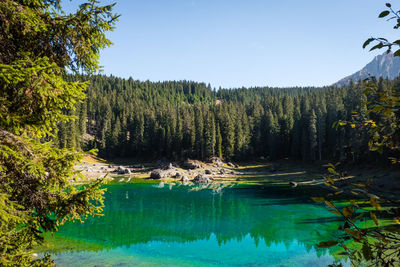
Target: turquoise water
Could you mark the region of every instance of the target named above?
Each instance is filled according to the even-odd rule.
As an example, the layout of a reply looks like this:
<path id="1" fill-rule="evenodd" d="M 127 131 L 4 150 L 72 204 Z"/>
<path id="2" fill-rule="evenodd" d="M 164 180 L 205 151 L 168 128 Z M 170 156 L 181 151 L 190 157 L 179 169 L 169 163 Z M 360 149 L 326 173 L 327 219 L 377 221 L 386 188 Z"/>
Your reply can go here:
<path id="1" fill-rule="evenodd" d="M 108 186 L 103 217 L 88 219 L 86 223 L 67 223 L 54 236 L 46 236 L 50 246 L 47 248 L 59 266 L 325 266 L 339 260 L 334 249 L 316 249 L 315 244 L 321 241 L 329 241 L 339 225 L 339 221 L 323 207 L 314 204 L 309 198 L 309 194 L 301 189 L 270 185 L 258 186 L 243 185 L 224 189 L 218 194 L 211 190 L 191 191 L 189 187 L 184 186 L 160 187 L 155 184 L 117 184 Z M 344 266 L 349 265 L 342 259 Z"/>

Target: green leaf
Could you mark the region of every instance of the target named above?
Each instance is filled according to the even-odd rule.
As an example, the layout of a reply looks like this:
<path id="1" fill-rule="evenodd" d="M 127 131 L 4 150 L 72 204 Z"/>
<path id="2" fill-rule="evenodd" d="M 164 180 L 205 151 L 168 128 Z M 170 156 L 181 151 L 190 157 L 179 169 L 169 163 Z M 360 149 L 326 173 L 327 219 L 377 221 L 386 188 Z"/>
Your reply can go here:
<path id="1" fill-rule="evenodd" d="M 389 8 L 391 8 L 391 4 L 390 3 L 386 3 L 386 6 Z"/>
<path id="2" fill-rule="evenodd" d="M 388 16 L 390 13 L 391 12 L 386 10 L 384 11 L 379 14 L 379 18 L 382 18 Z"/>
<path id="3" fill-rule="evenodd" d="M 315 245 L 320 248 L 327 248 L 337 245 L 338 243 L 337 241 L 331 240 L 333 241 L 321 242 L 319 244 Z"/>
<path id="4" fill-rule="evenodd" d="M 381 43 L 378 44 L 372 47 L 369 51 L 373 51 L 373 50 L 382 48 L 383 46 L 383 44 Z"/>
<path id="5" fill-rule="evenodd" d="M 395 57 L 400 56 L 400 49 L 398 50 L 394 53 L 394 55 Z"/>
<path id="6" fill-rule="evenodd" d="M 365 49 L 371 42 L 375 40 L 375 38 L 370 38 L 366 40 L 363 45 L 363 49 Z"/>

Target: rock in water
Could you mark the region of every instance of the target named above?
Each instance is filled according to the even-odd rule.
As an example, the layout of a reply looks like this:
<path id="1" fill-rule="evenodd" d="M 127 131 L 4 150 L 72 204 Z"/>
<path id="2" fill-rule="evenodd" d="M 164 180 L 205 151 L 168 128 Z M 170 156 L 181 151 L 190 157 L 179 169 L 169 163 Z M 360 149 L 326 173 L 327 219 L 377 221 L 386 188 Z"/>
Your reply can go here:
<path id="1" fill-rule="evenodd" d="M 194 179 L 193 181 L 197 183 L 206 184 L 211 183 L 211 179 L 207 176 L 203 174 L 198 174 Z"/>
<path id="2" fill-rule="evenodd" d="M 165 174 L 164 173 L 161 169 L 155 169 L 157 170 L 153 170 L 150 175 L 150 178 L 153 179 L 159 179 L 164 178 Z"/>
<path id="3" fill-rule="evenodd" d="M 205 174 L 209 174 L 208 175 L 212 174 L 211 170 L 207 169 L 205 170 Z"/>

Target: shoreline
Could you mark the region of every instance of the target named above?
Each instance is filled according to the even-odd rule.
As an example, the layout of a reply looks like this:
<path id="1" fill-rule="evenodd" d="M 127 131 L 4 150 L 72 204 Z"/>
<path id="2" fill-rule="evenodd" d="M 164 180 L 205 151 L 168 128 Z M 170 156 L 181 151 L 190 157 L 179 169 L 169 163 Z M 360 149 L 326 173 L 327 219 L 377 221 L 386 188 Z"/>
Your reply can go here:
<path id="1" fill-rule="evenodd" d="M 79 181 L 79 184 L 90 182 L 105 176 L 106 182 L 118 182 L 125 183 L 141 181 L 150 181 L 168 183 L 182 182 L 184 184 L 219 184 L 223 183 L 258 184 L 268 183 L 272 184 L 287 185 L 294 187 L 311 187 L 329 189 L 325 184 L 324 178 L 329 175 L 328 166 L 320 163 L 309 164 L 290 160 L 247 162 L 236 164 L 223 162 L 217 158 L 216 160 L 209 162 L 203 162 L 195 160 L 189 160 L 189 162 L 178 163 L 165 161 L 158 161 L 153 163 L 133 164 L 114 164 L 98 158 L 90 156 L 86 156 L 80 165 L 75 166 L 77 170 L 81 170 L 85 179 Z M 371 190 L 376 193 L 389 197 L 397 197 L 391 192 L 400 191 L 400 170 L 393 168 L 380 168 L 367 165 L 349 168 L 345 177 L 339 181 L 341 189 L 346 189 L 356 183 L 364 183 L 371 179 Z M 156 178 L 152 177 L 154 170 L 162 173 Z"/>

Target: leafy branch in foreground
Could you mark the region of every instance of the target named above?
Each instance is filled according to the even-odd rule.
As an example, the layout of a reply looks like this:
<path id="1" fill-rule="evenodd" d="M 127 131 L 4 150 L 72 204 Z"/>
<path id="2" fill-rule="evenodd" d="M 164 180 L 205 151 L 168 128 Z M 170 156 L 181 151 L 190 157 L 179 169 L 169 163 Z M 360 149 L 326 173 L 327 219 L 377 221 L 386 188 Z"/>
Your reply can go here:
<path id="1" fill-rule="evenodd" d="M 85 98 L 86 82 L 68 82 L 64 79 L 67 69 L 94 73 L 98 68 L 98 52 L 112 43 L 105 37 L 105 31 L 111 30 L 117 17 L 111 13 L 112 5 L 101 7 L 96 0 L 89 0 L 87 4 L 81 5 L 75 14 L 65 15 L 60 8 L 60 0 L 44 0 L 22 1 L 5 0 L 0 2 L 0 196 L 0 266 L 44 266 L 53 265 L 49 256 L 34 260 L 32 248 L 43 241 L 40 233 L 46 231 L 56 231 L 61 224 L 68 220 L 82 220 L 91 215 L 99 215 L 102 211 L 104 190 L 100 190 L 101 180 L 82 187 L 73 186 L 75 180 L 83 179 L 81 173 L 75 170 L 74 166 L 83 157 L 80 153 L 66 149 L 58 149 L 53 143 L 48 141 L 54 135 L 58 123 L 74 119 L 66 113 Z"/>
<path id="2" fill-rule="evenodd" d="M 352 183 L 345 187 L 341 185 L 347 178 L 341 173 L 337 171 L 336 166 L 332 165 L 330 169 L 331 175 L 326 178 L 326 185 L 334 190 L 332 193 L 326 197 L 312 198 L 317 202 L 323 202 L 327 207 L 330 212 L 343 218 L 343 224 L 340 228 L 342 234 L 339 235 L 338 239 L 319 243 L 317 246 L 323 248 L 331 247 L 337 245 L 341 246 L 349 257 L 354 267 L 362 264 L 366 266 L 395 266 L 400 256 L 400 229 L 395 225 L 399 222 L 400 210 L 399 206 L 400 200 L 387 197 L 385 195 L 380 196 L 370 193 L 372 180 L 369 180 L 365 183 Z M 345 204 L 339 204 L 334 201 L 340 195 L 344 195 Z"/>
<path id="3" fill-rule="evenodd" d="M 365 48 L 373 43 L 375 43 L 375 45 L 370 48 L 370 52 L 371 51 L 384 48 L 387 49 L 387 53 L 390 53 L 393 49 L 394 47 L 398 47 L 396 51 L 394 52 L 394 56 L 400 56 L 400 39 L 392 41 L 390 41 L 385 38 L 379 37 L 380 38 L 371 37 L 364 42 L 363 47 L 364 48 Z M 390 21 L 391 20 L 395 20 L 396 22 L 393 28 L 395 29 L 399 29 L 400 25 L 400 9 L 399 11 L 395 11 L 390 3 L 386 3 L 387 10 L 382 11 L 379 15 L 379 18 L 389 18 L 386 20 Z"/>
<path id="4" fill-rule="evenodd" d="M 324 202 L 330 212 L 342 217 L 344 222 L 341 228 L 342 234 L 339 239 L 320 243 L 318 247 L 328 247 L 339 245 L 343 248 L 349 257 L 354 267 L 362 264 L 368 266 L 397 266 L 400 256 L 400 217 L 400 198 L 393 192 L 379 192 L 373 185 L 372 179 L 357 183 L 345 183 L 346 177 L 337 171 L 336 166 L 331 165 L 329 169 L 331 175 L 326 178 L 326 185 L 334 191 L 325 198 L 312 198 L 318 202 Z M 353 121 L 339 121 L 335 126 L 345 126 L 367 128 L 370 137 L 368 145 L 371 150 L 386 154 L 393 164 L 399 163 L 398 155 L 400 144 L 400 91 L 395 86 L 389 90 L 380 90 L 369 78 L 363 81 L 367 88 L 363 93 L 367 99 L 364 104 L 369 118 L 365 119 L 357 113 L 353 113 Z M 400 46 L 400 40 L 390 42 L 383 38 L 370 38 L 363 44 L 364 49 L 374 41 L 378 41 L 377 45 L 373 46 L 370 50 L 385 48 L 390 52 L 393 46 Z M 394 11 L 390 3 L 385 4 L 388 9 L 380 13 L 379 17 L 383 18 L 392 15 L 389 20 L 396 19 L 395 30 L 400 28 L 400 11 Z M 338 195 L 343 195 L 341 200 L 347 203 L 343 208 L 333 201 Z M 400 49 L 395 52 L 393 56 L 400 56 Z M 367 221 L 372 221 L 375 225 L 370 225 Z"/>
<path id="5" fill-rule="evenodd" d="M 344 174 L 337 171 L 337 166 L 331 164 L 328 170 L 332 174 L 326 178 L 326 185 L 335 192 L 324 198 L 312 198 L 318 202 L 324 202 L 327 206 L 328 210 L 344 219 L 344 223 L 341 229 L 343 233 L 338 239 L 318 244 L 319 247 L 328 247 L 340 245 L 346 252 L 354 266 L 361 264 L 369 266 L 396 266 L 400 255 L 400 218 L 400 199 L 395 195 L 383 192 L 377 193 L 377 188 L 372 185 L 374 181 L 370 179 L 358 183 L 349 181 Z M 368 120 L 361 120 L 359 113 L 353 113 L 353 121 L 339 121 L 335 126 L 363 127 L 367 129 L 370 137 L 369 144 L 370 150 L 386 154 L 393 164 L 399 163 L 398 154 L 400 142 L 399 138 L 400 120 L 400 92 L 394 87 L 386 91 L 379 91 L 375 83 L 365 80 L 367 88 L 364 92 L 368 99 L 364 105 L 369 116 Z M 341 200 L 347 202 L 346 206 L 340 207 L 332 200 L 337 199 L 339 195 L 343 196 Z M 374 226 L 365 222 L 373 220 Z"/>
<path id="6" fill-rule="evenodd" d="M 395 266 L 400 258 L 400 229 L 395 225 L 400 223 L 400 199 L 383 193 L 377 194 L 372 185 L 373 181 L 369 179 L 365 182 L 353 183 L 343 186 L 344 175 L 338 172 L 332 164 L 330 169 L 331 175 L 326 178 L 326 185 L 332 188 L 334 192 L 325 198 L 314 198 L 315 201 L 325 203 L 330 212 L 340 216 L 345 220 L 341 229 L 343 233 L 338 239 L 317 244 L 321 247 L 328 247 L 339 245 L 345 250 L 354 266 L 361 264 L 373 266 Z M 353 121 L 339 121 L 335 127 L 348 125 L 353 128 L 360 127 L 367 128 L 370 136 L 369 145 L 370 150 L 387 154 L 393 163 L 398 163 L 397 156 L 400 142 L 399 138 L 400 118 L 400 92 L 394 87 L 389 90 L 380 91 L 374 83 L 367 79 L 363 81 L 367 88 L 363 93 L 368 98 L 364 105 L 369 116 L 367 120 L 360 119 L 360 114 L 353 113 Z M 375 39 L 371 38 L 364 43 L 364 47 L 368 46 L 374 40 L 380 42 L 370 50 L 387 47 L 389 52 L 393 45 L 399 45 L 400 41 L 390 42 L 382 38 Z M 381 13 L 379 17 L 385 17 L 392 13 L 397 19 L 396 30 L 400 25 L 399 12 L 395 12 L 389 3 L 385 5 L 390 9 Z M 347 205 L 341 207 L 329 198 L 335 198 L 339 195 L 343 195 Z M 374 222 L 373 227 L 365 222 L 369 220 Z M 394 55 L 400 56 L 400 49 Z"/>

